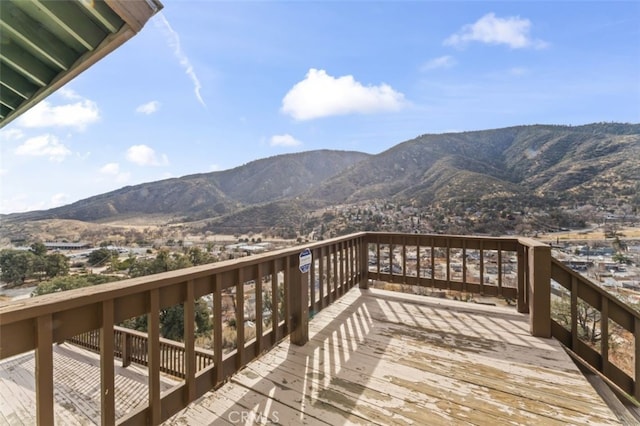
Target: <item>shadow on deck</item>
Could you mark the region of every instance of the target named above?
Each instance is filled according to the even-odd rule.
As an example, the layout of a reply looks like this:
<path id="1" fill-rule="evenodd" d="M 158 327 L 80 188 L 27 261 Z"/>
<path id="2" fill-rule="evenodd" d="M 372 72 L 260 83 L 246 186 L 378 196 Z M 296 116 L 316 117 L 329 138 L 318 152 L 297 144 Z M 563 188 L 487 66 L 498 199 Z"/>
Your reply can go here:
<path id="1" fill-rule="evenodd" d="M 174 425 L 185 424 L 425 424 L 619 424 L 617 419 L 580 372 L 556 340 L 532 337 L 529 333 L 528 317 L 512 309 L 436 299 L 377 290 L 352 289 L 342 298 L 318 314 L 310 323 L 308 343 L 301 347 L 290 344 L 287 339 L 239 372 L 217 391 L 207 393 L 165 423 Z"/>

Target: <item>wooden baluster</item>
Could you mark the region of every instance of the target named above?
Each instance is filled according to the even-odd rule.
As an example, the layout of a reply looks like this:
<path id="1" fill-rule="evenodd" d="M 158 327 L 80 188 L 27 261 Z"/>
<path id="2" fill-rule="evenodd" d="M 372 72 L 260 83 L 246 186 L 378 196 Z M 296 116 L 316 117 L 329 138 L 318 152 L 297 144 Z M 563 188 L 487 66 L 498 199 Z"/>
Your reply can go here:
<path id="1" fill-rule="evenodd" d="M 368 239 L 364 237 L 360 237 L 357 248 L 358 252 L 357 261 L 358 265 L 359 288 L 368 288 L 369 276 L 369 257 L 368 259 L 369 253 Z"/>
<path id="2" fill-rule="evenodd" d="M 402 266 L 403 285 L 407 283 L 406 264 L 406 238 L 404 235 L 402 238 L 402 263 L 401 268 Z"/>
<path id="3" fill-rule="evenodd" d="M 416 252 L 416 275 L 418 284 L 421 286 L 421 280 L 422 276 L 421 269 L 421 245 L 420 243 L 421 241 L 419 237 L 417 241 Z"/>
<path id="4" fill-rule="evenodd" d="M 451 290 L 451 279 L 450 275 L 451 271 L 450 262 L 450 245 L 451 245 L 449 236 L 446 239 L 446 274 L 447 288 Z"/>
<path id="5" fill-rule="evenodd" d="M 263 280 L 263 264 L 259 263 L 257 266 L 257 275 L 255 279 L 255 313 L 256 317 L 255 320 L 256 342 L 256 354 L 258 355 L 262 353 L 263 321 L 263 286 L 262 288 Z"/>
<path id="6" fill-rule="evenodd" d="M 185 405 L 191 401 L 195 400 L 196 392 L 195 376 L 197 367 L 196 364 L 195 341 L 195 307 L 194 284 L 193 280 L 186 281 L 186 293 L 183 312 L 184 314 L 184 346 L 185 348 L 183 362 L 184 368 L 179 370 L 184 374 L 186 386 Z"/>
<path id="7" fill-rule="evenodd" d="M 578 283 L 576 277 L 572 275 L 571 278 L 570 310 L 571 332 L 571 349 L 577 352 L 578 344 L 578 319 L 577 321 L 578 313 Z"/>
<path id="8" fill-rule="evenodd" d="M 213 348 L 214 352 L 215 378 L 212 387 L 216 387 L 223 382 L 224 378 L 222 346 L 223 346 L 222 331 L 222 294 L 221 290 L 222 286 L 222 281 L 221 274 L 216 274 L 213 278 L 214 282 L 213 305 L 213 315 L 214 321 L 212 329 L 214 346 Z"/>
<path id="9" fill-rule="evenodd" d="M 431 288 L 435 287 L 435 242 L 433 237 L 431 237 L 430 257 L 431 263 Z"/>
<path id="10" fill-rule="evenodd" d="M 501 244 L 502 243 L 498 242 L 498 272 L 498 293 L 501 297 L 502 295 L 502 255 Z"/>
<path id="11" fill-rule="evenodd" d="M 480 288 L 480 294 L 483 295 L 484 293 L 484 251 L 483 244 L 482 240 L 480 240 L 479 245 L 479 249 L 480 253 L 479 258 L 479 268 Z"/>
<path id="12" fill-rule="evenodd" d="M 600 340 L 601 347 L 602 371 L 606 377 L 610 377 L 611 372 L 609 358 L 609 324 L 608 301 L 607 297 L 600 296 L 601 300 L 601 316 L 600 320 L 601 336 L 601 342 Z"/>
<path id="13" fill-rule="evenodd" d="M 310 315 L 314 315 L 318 310 L 316 298 L 317 298 L 316 291 L 317 270 L 316 265 L 318 261 L 318 249 L 314 249 L 312 252 L 312 259 L 310 267 L 309 276 L 310 285 L 309 290 L 309 295 Z"/>
<path id="14" fill-rule="evenodd" d="M 376 236 L 376 243 L 375 241 L 376 247 L 376 254 L 377 260 L 376 258 L 377 268 L 376 273 L 380 275 L 381 269 L 381 249 L 380 247 L 381 245 L 379 241 L 379 236 Z"/>
<path id="15" fill-rule="evenodd" d="M 333 302 L 339 298 L 340 294 L 339 294 L 341 286 L 341 280 L 342 278 L 339 272 L 340 272 L 340 242 L 333 244 L 334 251 L 333 256 L 334 287 Z"/>
<path id="16" fill-rule="evenodd" d="M 528 284 L 527 286 L 528 279 L 528 250 L 523 244 L 519 243 L 517 247 L 517 311 L 520 313 L 529 313 L 528 298 Z"/>
<path id="17" fill-rule="evenodd" d="M 273 259 L 271 266 L 271 279 L 272 291 L 271 295 L 272 299 L 272 340 L 271 345 L 274 346 L 278 341 L 280 336 L 279 327 L 279 296 L 277 263 Z"/>
<path id="18" fill-rule="evenodd" d="M 244 311 L 244 272 L 243 268 L 237 269 L 236 282 L 236 333 L 237 339 L 236 371 L 245 365 L 245 334 Z"/>
<path id="19" fill-rule="evenodd" d="M 318 310 L 322 310 L 326 306 L 325 295 L 325 287 L 326 283 L 325 276 L 325 257 L 324 255 L 325 251 L 323 246 L 318 249 L 318 261 L 319 269 L 318 267 L 319 297 L 319 305 Z"/>
<path id="20" fill-rule="evenodd" d="M 347 281 L 345 268 L 347 259 L 346 258 L 346 253 L 345 242 L 340 242 L 338 246 L 339 248 L 339 265 L 340 277 L 339 281 L 340 285 L 340 289 L 339 296 L 343 296 L 346 291 Z"/>
<path id="21" fill-rule="evenodd" d="M 462 289 L 464 292 L 468 291 L 467 280 L 467 264 L 466 243 L 466 239 L 463 239 L 462 246 L 462 283 L 463 281 Z"/>

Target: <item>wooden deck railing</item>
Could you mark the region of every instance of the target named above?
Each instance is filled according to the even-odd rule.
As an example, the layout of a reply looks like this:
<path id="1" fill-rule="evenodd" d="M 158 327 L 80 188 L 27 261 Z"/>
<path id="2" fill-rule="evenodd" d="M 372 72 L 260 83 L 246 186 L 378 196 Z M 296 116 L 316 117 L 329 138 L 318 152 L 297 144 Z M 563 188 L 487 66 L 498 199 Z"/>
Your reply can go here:
<path id="1" fill-rule="evenodd" d="M 366 278 L 365 234 L 361 233 L 308 245 L 314 259 L 307 273 L 301 273 L 298 263 L 301 248 L 286 249 L 249 257 L 70 291 L 9 303 L 0 307 L 0 360 L 35 349 L 36 375 L 35 379 L 37 420 L 39 424 L 52 424 L 54 417 L 54 399 L 53 344 L 99 329 L 99 342 L 92 334 L 88 342 L 100 350 L 101 424 L 159 424 L 209 390 L 218 387 L 235 372 L 289 334 L 293 343 L 304 344 L 308 338 L 309 311 L 319 311 Z M 146 314 L 148 331 L 145 338 L 130 331 L 122 334 L 133 341 L 130 346 L 126 344 L 119 349 L 132 351 L 123 358 L 144 360 L 148 367 L 148 404 L 116 418 L 115 404 L 114 365 L 118 352 L 119 330 L 115 324 Z M 179 345 L 182 358 L 179 368 L 185 379 L 179 385 L 161 394 L 160 375 L 168 362 L 166 355 L 176 348 L 176 343 L 168 345 L 160 336 L 160 310 L 177 305 L 184 305 L 184 345 Z M 208 295 L 213 305 L 213 362 L 205 366 L 197 362 L 198 352 L 195 347 L 195 316 L 193 300 Z M 236 332 L 234 349 L 223 355 L 223 292 L 234 294 Z M 254 299 L 252 316 L 255 320 L 255 337 L 245 337 L 245 294 L 253 293 Z"/>
<path id="2" fill-rule="evenodd" d="M 533 336 L 550 337 L 549 311 L 549 272 L 550 246 L 531 239 L 501 238 L 435 235 L 379 233 L 367 233 L 368 248 L 369 278 L 394 283 L 458 291 L 489 296 L 497 296 L 514 300 L 520 313 L 530 313 L 530 330 Z"/>
<path id="3" fill-rule="evenodd" d="M 132 363 L 148 367 L 148 337 L 146 333 L 114 325 L 114 356 L 122 361 L 122 366 L 126 367 Z M 185 360 L 186 349 L 183 343 L 167 339 L 160 338 L 160 371 L 178 378 L 185 378 L 187 374 Z M 66 340 L 72 343 L 96 353 L 100 353 L 100 330 L 95 330 L 83 333 Z M 196 371 L 201 370 L 214 363 L 214 351 L 196 347 L 195 352 Z"/>
<path id="4" fill-rule="evenodd" d="M 209 390 L 216 388 L 239 369 L 287 336 L 296 344 L 307 343 L 309 317 L 332 303 L 356 284 L 365 289 L 372 279 L 410 286 L 438 288 L 513 299 L 519 311 L 530 313 L 530 331 L 535 336 L 550 337 L 552 333 L 576 352 L 622 388 L 637 396 L 637 367 L 634 374 L 619 373 L 610 361 L 604 348 L 596 356 L 575 342 L 574 324 L 570 328 L 568 338 L 551 319 L 551 278 L 572 290 L 573 294 L 599 309 L 603 317 L 612 319 L 636 337 L 640 323 L 631 310 L 587 284 L 553 260 L 549 246 L 529 239 L 378 233 L 359 233 L 307 245 L 314 260 L 305 274 L 299 268 L 300 247 L 276 251 L 240 259 L 196 267 L 13 302 L 0 307 L 0 359 L 35 349 L 36 369 L 37 418 L 40 424 L 49 424 L 53 418 L 53 343 L 73 338 L 100 352 L 102 424 L 159 424 Z M 149 374 L 148 403 L 132 412 L 116 414 L 114 400 L 114 362 L 115 357 L 147 365 Z M 204 296 L 212 301 L 212 351 L 195 348 L 194 300 Z M 160 310 L 176 305 L 184 305 L 184 344 L 160 338 Z M 235 349 L 223 355 L 223 293 L 235 295 Z M 148 333 L 139 333 L 117 327 L 123 320 L 147 315 Z M 179 385 L 160 394 L 160 372 L 166 372 L 183 379 Z M 247 309 L 255 326 L 255 337 L 246 335 L 244 325 Z M 638 342 L 636 338 L 636 367 L 638 363 Z M 609 333 L 605 324 L 602 333 Z"/>
<path id="5" fill-rule="evenodd" d="M 559 307 L 551 318 L 552 335 L 572 351 L 584 362 L 600 373 L 626 394 L 640 401 L 640 313 L 619 300 L 613 295 L 555 259 L 551 258 L 551 279 L 560 286 L 553 293 Z M 616 347 L 632 339 L 630 350 L 616 354 Z"/>

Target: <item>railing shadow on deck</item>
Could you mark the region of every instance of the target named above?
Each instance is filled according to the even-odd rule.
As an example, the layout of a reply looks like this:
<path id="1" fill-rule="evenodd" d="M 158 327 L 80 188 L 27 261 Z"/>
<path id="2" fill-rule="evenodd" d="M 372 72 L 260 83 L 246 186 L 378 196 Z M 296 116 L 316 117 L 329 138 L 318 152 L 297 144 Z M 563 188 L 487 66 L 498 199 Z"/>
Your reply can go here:
<path id="1" fill-rule="evenodd" d="M 303 347 L 285 343 L 252 363 L 231 379 L 232 385 L 224 388 L 224 392 L 201 399 L 172 419 L 169 424 L 181 424 L 200 413 L 215 413 L 216 418 L 234 423 L 241 419 L 248 419 L 254 423 L 307 424 L 317 421 L 332 424 L 358 423 L 367 424 L 388 424 L 392 418 L 394 422 L 414 424 L 463 421 L 464 403 L 471 403 L 478 415 L 492 416 L 500 406 L 496 401 L 466 394 L 468 389 L 457 389 L 455 380 L 468 384 L 467 374 L 476 367 L 480 368 L 475 374 L 503 375 L 502 363 L 515 363 L 552 374 L 556 364 L 562 372 L 566 365 L 566 354 L 556 345 L 548 345 L 545 339 L 532 337 L 527 330 L 527 316 L 500 309 L 470 303 L 468 308 L 462 301 L 443 306 L 438 299 L 422 298 L 413 300 L 374 290 L 353 289 L 343 306 L 331 308 L 331 318 L 314 318 L 310 324 L 310 341 Z M 424 348 L 439 347 L 432 357 L 412 356 L 413 347 L 403 345 L 404 338 L 424 343 Z M 444 404 L 460 408 L 447 414 L 429 409 L 424 399 L 426 394 L 431 398 L 442 398 Z M 471 336 L 473 328 L 467 321 L 472 316 L 479 319 L 483 312 L 487 313 L 485 326 L 477 337 Z M 436 354 L 447 349 L 466 361 L 456 365 L 454 361 L 447 365 Z M 433 383 L 424 382 L 410 375 L 412 371 L 431 376 Z M 410 380 L 413 387 L 421 383 L 421 392 L 402 385 L 403 380 Z M 523 391 L 515 397 L 527 401 L 536 398 Z M 400 370 L 388 369 L 390 363 L 401 365 Z M 546 356 L 542 363 L 532 353 Z"/>

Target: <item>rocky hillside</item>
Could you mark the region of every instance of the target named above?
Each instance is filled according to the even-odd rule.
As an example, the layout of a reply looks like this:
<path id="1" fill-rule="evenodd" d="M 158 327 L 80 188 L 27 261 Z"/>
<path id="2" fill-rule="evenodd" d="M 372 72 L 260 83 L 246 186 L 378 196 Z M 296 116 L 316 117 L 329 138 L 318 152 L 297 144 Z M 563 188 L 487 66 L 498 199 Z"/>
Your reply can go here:
<path id="1" fill-rule="evenodd" d="M 433 202 L 461 198 L 544 196 L 550 193 L 584 201 L 594 197 L 594 188 L 605 187 L 630 192 L 640 180 L 640 125 L 608 124 L 604 123 L 577 127 L 559 126 L 523 126 L 494 130 L 422 136 L 400 144 L 380 154 L 361 162 L 349 170 L 333 177 L 312 192 L 313 197 L 332 203 L 353 202 L 376 198 L 391 199 L 423 205 Z"/>
<path id="2" fill-rule="evenodd" d="M 369 157 L 367 153 L 320 150 L 316 151 L 282 155 L 254 161 L 230 170 L 192 175 L 132 186 L 85 199 L 72 204 L 48 210 L 8 215 L 4 220 L 72 219 L 84 221 L 108 220 L 123 216 L 160 214 L 197 219 L 220 216 L 248 206 L 293 198 L 313 189 L 329 178 L 346 170 L 353 165 Z"/>
<path id="3" fill-rule="evenodd" d="M 170 215 L 181 221 L 209 220 L 210 229 L 235 229 L 243 223 L 263 227 L 296 226 L 300 211 L 347 203 L 365 203 L 370 200 L 387 200 L 423 208 L 440 205 L 470 210 L 495 206 L 495 200 L 508 203 L 514 208 L 557 206 L 561 202 L 597 204 L 598 200 L 614 198 L 626 203 L 638 203 L 640 188 L 640 124 L 596 123 L 578 127 L 541 125 L 521 126 L 492 130 L 419 136 L 376 155 L 325 150 L 283 155 L 258 160 L 230 170 L 182 177 L 127 187 L 51 210 L 5 216 L 2 220 L 15 221 L 56 218 L 88 221 L 109 220 L 128 215 Z"/>

